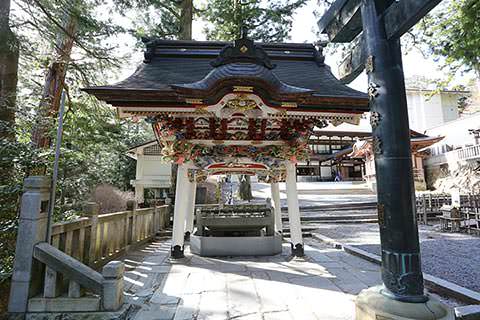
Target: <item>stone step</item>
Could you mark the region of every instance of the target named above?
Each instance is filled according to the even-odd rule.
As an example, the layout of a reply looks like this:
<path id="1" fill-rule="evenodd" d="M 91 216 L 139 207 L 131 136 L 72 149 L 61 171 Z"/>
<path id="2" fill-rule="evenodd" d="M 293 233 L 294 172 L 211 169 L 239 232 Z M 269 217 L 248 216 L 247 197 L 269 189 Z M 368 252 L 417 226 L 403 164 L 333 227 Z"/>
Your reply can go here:
<path id="1" fill-rule="evenodd" d="M 163 230 L 157 231 L 156 236 L 157 237 L 171 237 L 172 235 L 172 230 L 170 230 L 166 229 L 168 230 Z"/>
<path id="2" fill-rule="evenodd" d="M 359 223 L 357 224 L 366 223 L 377 223 L 379 219 L 375 218 L 370 218 L 366 219 L 344 219 L 328 220 L 320 221 L 304 222 L 304 225 L 315 224 L 315 223 L 320 224 L 354 224 Z"/>
<path id="3" fill-rule="evenodd" d="M 301 212 L 312 212 L 330 210 L 340 211 L 341 210 L 359 210 L 376 209 L 377 202 L 359 202 L 353 203 L 341 203 L 324 205 L 308 206 L 301 206 L 300 209 Z M 282 207 L 282 212 L 287 212 L 289 208 L 285 207 Z"/>
<path id="4" fill-rule="evenodd" d="M 312 238 L 313 236 L 311 232 L 302 232 L 302 237 L 307 238 Z M 282 235 L 284 239 L 290 238 L 290 233 L 283 233 Z"/>
<path id="5" fill-rule="evenodd" d="M 377 219 L 377 215 L 375 214 L 356 214 L 352 215 L 314 215 L 302 216 L 301 219 L 302 222 L 317 222 L 330 221 L 335 220 L 333 221 L 344 220 L 360 220 Z M 288 222 L 288 217 L 282 217 L 282 221 L 284 221 Z"/>

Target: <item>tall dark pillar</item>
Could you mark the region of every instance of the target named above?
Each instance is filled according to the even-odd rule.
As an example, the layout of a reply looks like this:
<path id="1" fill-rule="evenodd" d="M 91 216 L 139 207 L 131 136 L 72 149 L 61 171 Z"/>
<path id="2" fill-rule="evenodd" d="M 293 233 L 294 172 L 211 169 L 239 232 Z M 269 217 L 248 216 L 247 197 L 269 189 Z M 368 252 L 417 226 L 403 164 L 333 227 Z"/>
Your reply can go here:
<path id="1" fill-rule="evenodd" d="M 382 294 L 396 300 L 407 302 L 424 302 L 428 300 L 424 293 L 419 247 L 418 231 L 415 216 L 415 198 L 410 143 L 410 136 L 404 78 L 402 66 L 400 39 L 387 39 L 381 14 L 384 0 L 362 0 L 362 17 L 364 34 L 367 50 L 366 70 L 368 74 L 371 114 L 377 183 L 378 207 L 382 255 L 382 278 L 385 286 L 382 290 Z"/>

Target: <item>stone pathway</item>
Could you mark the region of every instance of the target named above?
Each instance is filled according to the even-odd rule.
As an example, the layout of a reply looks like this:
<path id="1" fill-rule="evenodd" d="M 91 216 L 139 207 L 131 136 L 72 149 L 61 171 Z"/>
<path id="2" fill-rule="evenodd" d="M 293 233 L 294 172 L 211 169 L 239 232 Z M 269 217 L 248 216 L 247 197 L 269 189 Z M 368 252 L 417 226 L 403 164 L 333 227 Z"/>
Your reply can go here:
<path id="1" fill-rule="evenodd" d="M 480 252 L 480 237 L 461 233 L 450 233 L 438 231 L 439 225 L 431 226 L 419 225 L 419 231 L 422 263 L 422 267 L 424 272 L 467 288 L 474 291 L 480 292 Z M 318 229 L 313 232 L 326 236 L 344 244 L 347 244 L 358 247 L 373 254 L 380 255 L 380 240 L 378 224 L 319 224 L 309 226 Z"/>
<path id="2" fill-rule="evenodd" d="M 380 283 L 380 274 L 377 266 L 339 250 L 333 249 L 313 240 L 306 243 L 306 259 L 292 259 L 289 255 L 289 246 L 285 244 L 283 254 L 270 257 L 203 258 L 186 253 L 186 258 L 179 261 L 169 260 L 170 241 L 158 241 L 130 254 L 124 259 L 128 270 L 125 275 L 127 301 L 137 308 L 132 319 L 152 320 L 169 319 L 217 319 L 221 320 L 232 319 L 246 320 L 255 319 L 275 320 L 290 319 L 354 320 L 354 297 L 363 289 Z"/>

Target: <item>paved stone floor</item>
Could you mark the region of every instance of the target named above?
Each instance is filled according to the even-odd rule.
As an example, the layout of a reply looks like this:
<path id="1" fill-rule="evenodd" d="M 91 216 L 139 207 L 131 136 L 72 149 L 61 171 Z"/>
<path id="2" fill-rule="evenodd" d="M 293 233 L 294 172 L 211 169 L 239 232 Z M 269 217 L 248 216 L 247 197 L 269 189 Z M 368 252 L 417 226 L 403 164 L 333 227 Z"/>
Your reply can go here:
<path id="1" fill-rule="evenodd" d="M 480 267 L 480 237 L 461 233 L 455 233 L 441 232 L 438 224 L 426 226 L 424 225 L 419 225 L 419 231 L 422 263 L 422 267 L 424 272 L 480 293 Z M 309 226 L 313 228 L 318 228 L 314 232 L 331 238 L 345 244 L 353 245 L 376 255 L 380 255 L 380 240 L 378 224 L 374 223 L 350 224 L 322 224 L 310 224 Z"/>
<path id="2" fill-rule="evenodd" d="M 354 297 L 363 289 L 380 283 L 379 271 L 377 266 L 339 250 L 333 249 L 315 241 L 307 241 L 306 251 L 307 257 L 303 259 L 298 258 L 292 259 L 289 255 L 289 246 L 285 244 L 283 254 L 270 257 L 203 258 L 191 255 L 187 248 L 186 258 L 179 261 L 169 260 L 170 241 L 155 242 L 138 251 L 134 252 L 124 259 L 128 270 L 125 275 L 127 299 L 137 310 L 132 318 L 145 320 L 154 319 L 267 319 L 299 319 L 303 320 L 314 319 L 332 320 L 341 319 L 354 319 Z"/>

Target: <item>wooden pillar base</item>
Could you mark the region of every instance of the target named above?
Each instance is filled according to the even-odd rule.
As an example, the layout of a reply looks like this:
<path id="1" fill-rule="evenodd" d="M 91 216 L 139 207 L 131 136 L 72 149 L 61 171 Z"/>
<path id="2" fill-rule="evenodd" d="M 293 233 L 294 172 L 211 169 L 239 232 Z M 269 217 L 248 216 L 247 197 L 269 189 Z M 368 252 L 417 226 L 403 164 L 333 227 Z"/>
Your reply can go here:
<path id="1" fill-rule="evenodd" d="M 356 320 L 376 320 L 380 319 L 399 320 L 455 320 L 454 312 L 452 309 L 444 305 L 437 300 L 431 297 L 426 302 L 416 303 L 403 302 L 396 300 L 390 298 L 381 293 L 383 286 L 378 286 L 363 290 L 359 294 L 355 302 L 356 306 Z"/>

